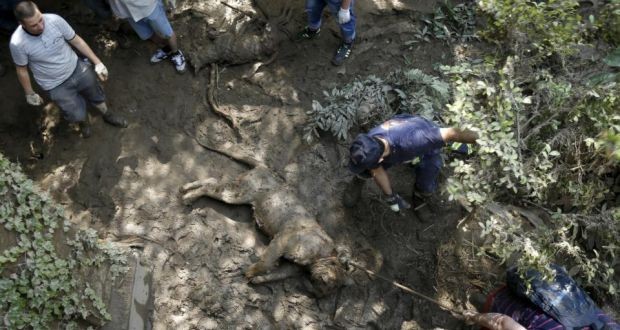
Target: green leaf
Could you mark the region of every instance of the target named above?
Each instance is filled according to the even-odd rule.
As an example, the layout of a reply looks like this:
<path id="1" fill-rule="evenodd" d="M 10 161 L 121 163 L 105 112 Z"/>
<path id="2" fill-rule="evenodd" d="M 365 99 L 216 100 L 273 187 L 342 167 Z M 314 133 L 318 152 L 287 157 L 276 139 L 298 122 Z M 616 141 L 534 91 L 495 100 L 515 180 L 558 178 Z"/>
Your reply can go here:
<path id="1" fill-rule="evenodd" d="M 613 51 L 606 57 L 602 60 L 608 65 L 614 67 L 620 67 L 620 46 Z"/>

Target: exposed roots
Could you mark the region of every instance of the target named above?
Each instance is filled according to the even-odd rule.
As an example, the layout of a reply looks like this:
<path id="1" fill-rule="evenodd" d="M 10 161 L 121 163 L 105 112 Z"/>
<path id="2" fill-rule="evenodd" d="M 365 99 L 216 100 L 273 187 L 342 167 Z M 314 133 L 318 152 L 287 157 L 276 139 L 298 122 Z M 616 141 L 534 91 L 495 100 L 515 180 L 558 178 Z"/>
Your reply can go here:
<path id="1" fill-rule="evenodd" d="M 217 103 L 216 99 L 217 83 L 219 79 L 218 65 L 215 63 L 211 63 L 210 68 L 210 79 L 209 84 L 207 88 L 207 102 L 214 112 L 226 119 L 235 131 L 236 133 L 238 128 L 237 119 L 233 116 L 231 111 L 225 111 L 221 109 Z"/>

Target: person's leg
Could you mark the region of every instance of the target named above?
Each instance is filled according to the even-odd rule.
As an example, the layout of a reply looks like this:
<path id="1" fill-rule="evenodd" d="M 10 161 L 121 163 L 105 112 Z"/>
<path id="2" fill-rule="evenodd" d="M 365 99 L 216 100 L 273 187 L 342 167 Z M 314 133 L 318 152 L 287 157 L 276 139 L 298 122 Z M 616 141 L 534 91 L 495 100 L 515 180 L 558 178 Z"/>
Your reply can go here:
<path id="1" fill-rule="evenodd" d="M 443 162 L 440 149 L 436 149 L 423 156 L 420 162 L 416 167 L 415 173 L 416 177 L 415 190 L 423 195 L 428 196 L 437 190 L 439 173 L 443 165 Z"/>
<path id="2" fill-rule="evenodd" d="M 159 51 L 151 58 L 151 62 L 156 63 L 168 58 L 173 62 L 177 71 L 181 73 L 185 71 L 186 63 L 183 53 L 179 50 L 176 36 L 168 19 L 162 2 L 158 0 L 158 4 L 151 15 L 144 19 L 150 26 L 155 33 L 152 35 L 151 40 L 159 45 L 163 45 Z"/>
<path id="3" fill-rule="evenodd" d="M 344 43 L 352 44 L 354 42 L 356 35 L 356 17 L 354 9 L 355 0 L 352 0 L 349 8 L 350 12 L 350 19 L 347 23 L 339 24 L 342 38 Z M 327 0 L 329 9 L 333 16 L 338 20 L 338 13 L 341 7 L 342 0 Z"/>
<path id="4" fill-rule="evenodd" d="M 308 25 L 308 29 L 315 31 L 319 30 L 321 26 L 321 19 L 323 10 L 326 5 L 326 0 L 306 0 L 306 9 Z"/>
<path id="5" fill-rule="evenodd" d="M 341 31 L 341 36 L 343 40 L 341 44 L 336 51 L 332 59 L 332 63 L 337 66 L 342 64 L 350 55 L 352 50 L 353 44 L 356 34 L 355 28 L 356 26 L 356 17 L 353 10 L 354 6 L 354 0 L 352 0 L 350 6 L 350 19 L 347 23 L 339 24 Z M 341 7 L 342 0 L 327 0 L 330 11 L 335 18 L 338 19 L 338 12 Z"/>
<path id="6" fill-rule="evenodd" d="M 312 39 L 318 36 L 319 34 L 322 21 L 321 20 L 323 10 L 326 5 L 326 0 L 306 0 L 305 5 L 305 10 L 307 14 L 307 24 L 305 28 L 298 34 L 297 39 L 300 40 L 307 40 Z"/>
<path id="7" fill-rule="evenodd" d="M 82 137 L 87 139 L 90 135 L 90 129 L 85 100 L 79 95 L 71 76 L 67 81 L 49 91 L 50 97 L 60 108 L 64 118 L 69 122 L 76 123 L 80 126 Z"/>
<path id="8" fill-rule="evenodd" d="M 161 37 L 156 33 L 149 39 L 167 53 L 173 53 L 177 51 L 178 51 L 178 46 L 175 32 L 167 39 Z"/>
<path id="9" fill-rule="evenodd" d="M 102 87 L 96 77 L 95 73 L 90 65 L 83 61 L 78 62 L 77 74 L 75 75 L 75 79 L 77 91 L 101 113 L 105 122 L 111 125 L 119 127 L 127 127 L 127 121 L 119 115 L 115 115 L 111 110 L 109 110 L 105 101 L 105 95 Z"/>
<path id="10" fill-rule="evenodd" d="M 141 40 L 146 40 L 151 39 L 155 32 L 154 31 L 145 19 L 136 22 L 132 18 L 128 18 L 127 21 L 132 28 L 134 30 Z"/>

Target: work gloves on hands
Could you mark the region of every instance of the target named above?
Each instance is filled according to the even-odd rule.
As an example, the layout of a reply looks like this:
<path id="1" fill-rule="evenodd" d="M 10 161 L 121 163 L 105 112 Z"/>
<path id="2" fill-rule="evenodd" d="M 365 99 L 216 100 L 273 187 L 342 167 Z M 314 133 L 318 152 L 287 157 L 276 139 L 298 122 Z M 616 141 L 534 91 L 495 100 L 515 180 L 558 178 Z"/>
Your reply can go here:
<path id="1" fill-rule="evenodd" d="M 387 197 L 386 201 L 390 207 L 391 211 L 398 212 L 402 209 L 408 209 L 412 206 L 407 202 L 402 198 L 402 197 L 395 193 L 393 193 L 393 194 Z"/>
<path id="2" fill-rule="evenodd" d="M 95 71 L 101 81 L 106 81 L 108 77 L 108 71 L 104 64 L 100 62 L 101 63 L 96 64 L 94 68 Z"/>
<path id="3" fill-rule="evenodd" d="M 350 12 L 350 8 L 345 9 L 341 8 L 340 9 L 338 13 L 338 20 L 339 24 L 344 24 L 348 23 L 351 19 Z"/>
<path id="4" fill-rule="evenodd" d="M 43 100 L 37 93 L 33 92 L 30 94 L 26 94 L 26 100 L 29 105 L 35 106 L 39 106 L 43 104 L 44 102 Z"/>

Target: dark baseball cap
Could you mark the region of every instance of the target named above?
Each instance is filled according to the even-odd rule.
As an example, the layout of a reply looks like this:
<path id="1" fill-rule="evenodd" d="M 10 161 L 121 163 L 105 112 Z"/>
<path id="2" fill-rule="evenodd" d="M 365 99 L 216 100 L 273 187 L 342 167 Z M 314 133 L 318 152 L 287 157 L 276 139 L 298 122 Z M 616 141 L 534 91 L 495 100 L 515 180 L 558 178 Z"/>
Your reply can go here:
<path id="1" fill-rule="evenodd" d="M 350 158 L 348 166 L 349 170 L 357 175 L 367 170 L 377 168 L 379 164 L 379 161 L 384 151 L 384 147 L 382 143 L 376 139 L 365 134 L 359 134 L 350 146 Z"/>

